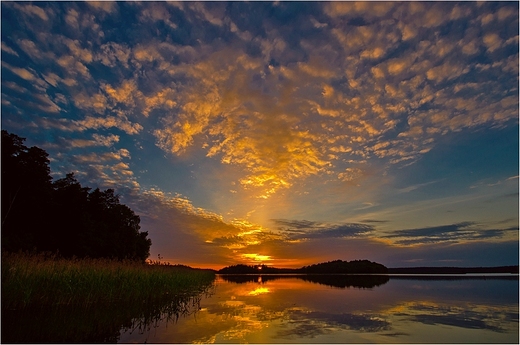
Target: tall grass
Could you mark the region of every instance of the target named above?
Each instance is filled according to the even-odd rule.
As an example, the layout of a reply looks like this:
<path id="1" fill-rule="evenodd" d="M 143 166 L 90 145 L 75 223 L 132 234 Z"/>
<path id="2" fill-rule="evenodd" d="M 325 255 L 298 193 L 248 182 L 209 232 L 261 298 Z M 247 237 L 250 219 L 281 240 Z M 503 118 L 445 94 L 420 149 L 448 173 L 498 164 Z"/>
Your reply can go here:
<path id="1" fill-rule="evenodd" d="M 152 265 L 129 261 L 117 261 L 102 259 L 64 259 L 42 254 L 32 255 L 21 253 L 2 253 L 1 273 L 2 281 L 2 310 L 14 310 L 37 307 L 68 306 L 87 307 L 95 305 L 131 303 L 136 304 L 154 304 L 174 298 L 199 294 L 209 287 L 214 279 L 214 271 L 190 269 L 183 267 L 160 265 Z"/>

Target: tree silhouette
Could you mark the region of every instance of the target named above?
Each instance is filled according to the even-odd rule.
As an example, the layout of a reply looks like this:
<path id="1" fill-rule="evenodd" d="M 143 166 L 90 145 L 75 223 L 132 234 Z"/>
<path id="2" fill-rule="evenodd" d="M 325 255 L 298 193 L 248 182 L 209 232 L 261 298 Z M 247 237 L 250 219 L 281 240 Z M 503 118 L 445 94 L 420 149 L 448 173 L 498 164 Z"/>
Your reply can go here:
<path id="1" fill-rule="evenodd" d="M 114 194 L 114 190 L 110 189 L 103 191 L 96 189 L 88 196 L 89 204 L 89 212 L 92 216 L 90 220 L 98 226 L 92 227 L 93 234 L 90 234 L 89 238 L 97 242 L 91 245 L 91 248 L 95 248 L 101 252 L 101 256 L 108 256 L 112 255 L 119 258 L 130 257 L 145 260 L 149 255 L 150 240 L 146 239 L 148 232 L 139 232 L 140 228 L 140 218 L 129 208 L 126 205 L 120 204 L 118 196 Z"/>
<path id="2" fill-rule="evenodd" d="M 2 130 L 2 249 L 11 251 L 22 250 L 53 251 L 63 256 L 124 258 L 144 261 L 149 255 L 151 243 L 147 232 L 140 232 L 140 218 L 126 205 L 121 204 L 113 189 L 102 191 L 98 188 L 91 192 L 91 188 L 81 186 L 72 173 L 53 182 L 50 173 L 48 154 L 43 150 L 36 147 L 27 148 L 23 143 L 25 139 Z"/>
<path id="3" fill-rule="evenodd" d="M 315 264 L 296 269 L 278 268 L 263 265 L 251 266 L 240 264 L 224 267 L 217 272 L 220 274 L 288 274 L 294 273 L 307 274 L 360 274 L 373 273 L 384 274 L 388 273 L 388 269 L 384 265 L 366 260 L 355 260 L 351 261 L 336 260 L 327 262 Z"/>
<path id="4" fill-rule="evenodd" d="M 27 148 L 23 143 L 24 139 L 2 130 L 2 243 L 3 248 L 30 249 L 35 242 L 45 242 L 44 230 L 46 229 L 52 191 L 48 154 L 43 150 L 37 147 Z"/>
<path id="5" fill-rule="evenodd" d="M 303 267 L 302 271 L 306 273 L 341 273 L 345 274 L 368 273 L 388 273 L 388 268 L 381 264 L 367 260 L 357 260 L 349 261 L 335 260 L 330 262 L 321 263 Z"/>
<path id="6" fill-rule="evenodd" d="M 89 254 L 86 247 L 85 235 L 89 232 L 88 228 L 92 225 L 89 219 L 87 211 L 88 196 L 89 188 L 82 187 L 75 178 L 73 173 L 68 173 L 65 178 L 59 179 L 53 183 L 53 214 L 51 215 L 53 219 L 52 236 L 54 240 L 52 247 L 60 252 L 63 256 L 86 256 Z"/>

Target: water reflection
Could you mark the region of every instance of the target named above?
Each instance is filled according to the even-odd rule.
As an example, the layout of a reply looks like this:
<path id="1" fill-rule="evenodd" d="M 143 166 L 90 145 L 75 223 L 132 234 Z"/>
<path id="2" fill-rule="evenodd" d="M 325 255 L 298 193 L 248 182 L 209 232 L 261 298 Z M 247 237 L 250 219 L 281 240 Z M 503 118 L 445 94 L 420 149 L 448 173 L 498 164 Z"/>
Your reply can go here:
<path id="1" fill-rule="evenodd" d="M 518 281 L 519 278 L 518 275 L 503 275 L 483 274 L 479 275 L 477 274 L 473 275 L 469 274 L 465 275 L 456 275 L 452 274 L 440 275 L 422 275 L 415 274 L 411 275 L 390 275 L 391 279 L 398 280 L 433 281 L 443 281 L 450 280 L 454 281 L 469 280 L 473 281 L 484 280 L 501 280 Z"/>
<path id="2" fill-rule="evenodd" d="M 226 281 L 240 284 L 244 283 L 253 282 L 264 284 L 270 281 L 282 279 L 300 279 L 309 282 L 340 288 L 355 288 L 370 289 L 384 284 L 388 282 L 390 278 L 386 275 L 347 275 L 309 274 L 277 275 L 221 275 L 221 278 Z"/>
<path id="3" fill-rule="evenodd" d="M 249 295 L 256 295 L 268 293 L 271 291 L 267 288 L 263 287 L 260 287 L 250 292 L 249 291 Z"/>
<path id="4" fill-rule="evenodd" d="M 458 307 L 443 306 L 437 307 L 432 307 L 428 305 L 418 304 L 408 307 L 408 313 L 395 314 L 401 316 L 405 316 L 405 320 L 423 323 L 424 324 L 434 325 L 438 324 L 471 329 L 487 329 L 496 332 L 503 332 L 506 330 L 501 326 L 501 322 L 506 321 L 510 315 L 505 314 L 500 311 L 487 309 L 484 314 L 478 312 L 465 309 Z"/>
<path id="5" fill-rule="evenodd" d="M 292 310 L 288 313 L 291 321 L 288 323 L 292 326 L 287 329 L 283 329 L 277 332 L 277 337 L 282 338 L 289 338 L 293 337 L 302 338 L 308 337 L 313 338 L 320 335 L 331 333 L 340 329 L 349 330 L 353 330 L 361 332 L 377 332 L 391 329 L 390 323 L 377 315 L 358 314 L 348 313 L 335 314 L 317 311 Z"/>
<path id="6" fill-rule="evenodd" d="M 97 343 L 101 342 L 146 343 L 389 343 L 519 343 L 518 276 L 496 277 L 427 277 L 296 275 L 279 276 L 269 275 L 231 276 L 218 276 L 210 290 L 198 296 L 181 296 L 153 306 L 143 300 L 127 306 L 100 306 L 86 310 L 61 308 L 56 310 L 2 311 L 2 342 L 45 343 Z"/>
<path id="7" fill-rule="evenodd" d="M 455 279 L 454 275 L 446 279 L 403 279 L 386 276 L 345 277 L 317 276 L 288 275 L 284 276 L 263 275 L 237 276 L 217 276 L 215 294 L 201 300 L 201 310 L 185 318 L 180 318 L 174 326 L 162 323 L 150 332 L 138 335 L 122 333 L 120 342 L 187 343 L 386 343 L 390 342 L 407 343 L 518 343 L 518 276 L 508 279 Z"/>
<path id="8" fill-rule="evenodd" d="M 385 284 L 389 281 L 389 277 L 385 275 L 316 275 L 305 275 L 300 279 L 311 282 L 330 286 L 340 288 L 348 288 L 352 287 L 355 288 L 368 289 L 376 287 Z"/>
<path id="9" fill-rule="evenodd" d="M 177 323 L 180 317 L 186 317 L 202 309 L 201 306 L 201 301 L 204 293 L 206 297 L 212 294 L 214 286 L 208 288 L 202 293 L 194 295 L 178 296 L 170 300 L 168 303 L 160 305 L 154 309 L 145 313 L 141 313 L 138 317 L 134 317 L 121 328 L 119 329 L 118 336 L 121 331 L 125 333 L 132 334 L 136 332 L 139 334 L 144 334 L 162 323 Z"/>
<path id="10" fill-rule="evenodd" d="M 72 307 L 64 306 L 49 308 L 35 308 L 19 310 L 2 310 L 2 343 L 99 343 L 104 342 L 115 343 L 119 341 L 121 331 L 130 334 L 145 334 L 161 323 L 174 323 L 181 318 L 189 315 L 200 309 L 200 304 L 203 297 L 208 297 L 212 287 L 208 287 L 199 294 L 177 296 L 152 303 L 148 301 L 137 301 L 131 304 L 125 304 L 99 305 L 87 307 Z"/>

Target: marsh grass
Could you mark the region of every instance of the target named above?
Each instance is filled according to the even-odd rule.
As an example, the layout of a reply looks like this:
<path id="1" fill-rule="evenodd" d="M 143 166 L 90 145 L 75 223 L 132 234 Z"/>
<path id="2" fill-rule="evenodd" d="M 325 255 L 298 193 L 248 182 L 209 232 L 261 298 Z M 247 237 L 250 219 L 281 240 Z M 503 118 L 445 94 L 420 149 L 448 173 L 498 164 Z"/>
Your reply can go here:
<path id="1" fill-rule="evenodd" d="M 14 310 L 39 307 L 45 308 L 63 306 L 85 307 L 126 303 L 139 304 L 159 304 L 174 297 L 192 296 L 204 291 L 214 281 L 214 271 L 191 269 L 183 266 L 153 265 L 129 261 L 118 261 L 102 259 L 64 259 L 42 254 L 33 255 L 22 253 L 3 253 L 1 270 L 2 282 L 2 310 Z"/>
<path id="2" fill-rule="evenodd" d="M 164 319 L 171 320 L 196 312 L 200 307 L 201 296 L 205 293 L 210 295 L 215 275 L 214 271 L 193 269 L 185 266 L 162 265 L 157 262 L 146 264 L 139 262 L 98 259 L 64 259 L 44 254 L 2 253 L 1 273 L 2 279 L 1 296 L 2 322 L 1 343 L 86 343 L 117 342 L 121 330 L 126 330 L 143 332 Z"/>

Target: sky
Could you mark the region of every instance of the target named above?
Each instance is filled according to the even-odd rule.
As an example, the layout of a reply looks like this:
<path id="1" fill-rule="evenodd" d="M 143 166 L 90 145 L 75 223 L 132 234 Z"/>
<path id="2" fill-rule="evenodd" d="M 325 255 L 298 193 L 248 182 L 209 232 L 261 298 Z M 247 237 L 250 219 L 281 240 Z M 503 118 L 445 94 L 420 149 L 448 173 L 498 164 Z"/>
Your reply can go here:
<path id="1" fill-rule="evenodd" d="M 57 179 L 72 171 L 83 186 L 115 189 L 121 200 L 141 217 L 141 227 L 152 241 L 150 259 L 216 269 L 235 264 L 264 264 L 279 267 L 297 267 L 325 261 L 367 259 L 392 267 L 421 266 L 489 266 L 518 264 L 519 252 L 519 40 L 519 2 L 1 2 L 1 127 L 48 152 L 53 177 Z"/>

